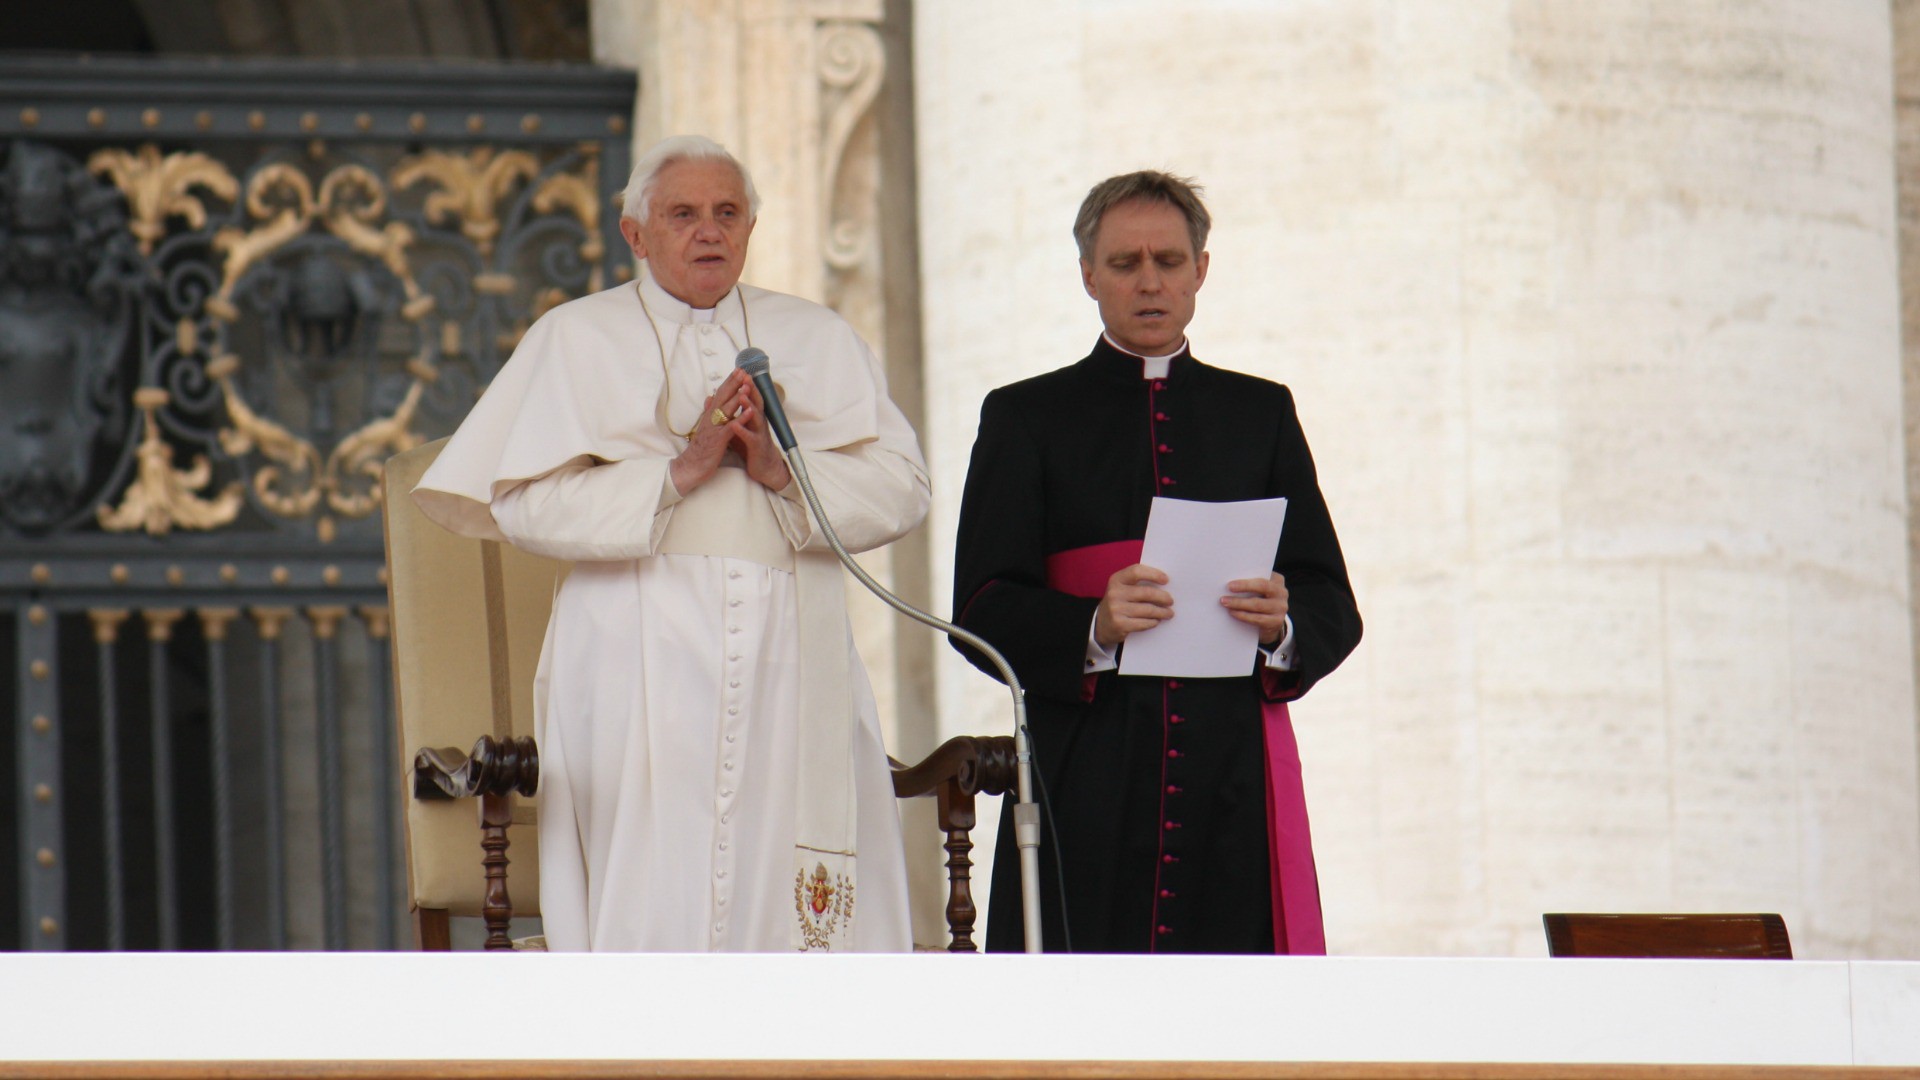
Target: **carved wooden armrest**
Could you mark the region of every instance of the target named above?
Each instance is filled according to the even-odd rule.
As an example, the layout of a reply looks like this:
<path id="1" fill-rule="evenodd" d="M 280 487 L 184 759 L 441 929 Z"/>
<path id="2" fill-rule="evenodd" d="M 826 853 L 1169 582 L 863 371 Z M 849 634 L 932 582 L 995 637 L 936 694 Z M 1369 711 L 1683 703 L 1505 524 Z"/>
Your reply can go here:
<path id="1" fill-rule="evenodd" d="M 1011 736 L 961 736 L 948 740 L 917 765 L 909 766 L 892 760 L 894 792 L 898 798 L 936 797 L 941 830 L 946 831 L 950 888 L 947 917 L 951 938 L 949 952 L 978 952 L 972 936 L 977 913 L 971 894 L 971 830 L 976 824 L 974 798 L 976 794 L 1001 795 L 1012 789 L 1016 781 L 1014 741 Z"/>
<path id="2" fill-rule="evenodd" d="M 447 800 L 472 797 L 480 798 L 484 874 L 487 884 L 481 912 L 488 931 L 486 950 L 512 950 L 508 929 L 513 910 L 507 887 L 508 827 L 511 823 L 511 793 L 532 796 L 537 790 L 539 767 L 537 748 L 531 736 L 498 740 L 491 736 L 481 736 L 467 755 L 454 748 L 422 748 L 416 752 L 413 767 L 413 797 L 422 800 Z"/>
<path id="3" fill-rule="evenodd" d="M 516 791 L 525 796 L 532 796 L 537 789 L 539 766 L 537 747 L 532 737 L 517 737 L 502 741 L 483 734 L 475 743 L 470 753 L 464 754 L 454 748 L 422 748 L 416 752 L 413 768 L 413 795 L 418 800 L 444 800 L 493 794 L 503 796 Z"/>

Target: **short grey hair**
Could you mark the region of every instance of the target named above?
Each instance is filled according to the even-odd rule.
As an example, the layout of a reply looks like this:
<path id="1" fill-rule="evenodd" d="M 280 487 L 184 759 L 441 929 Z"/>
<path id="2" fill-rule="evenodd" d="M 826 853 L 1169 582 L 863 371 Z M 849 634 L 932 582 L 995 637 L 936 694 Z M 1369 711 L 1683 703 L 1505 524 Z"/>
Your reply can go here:
<path id="1" fill-rule="evenodd" d="M 1112 177 L 1094 186 L 1083 201 L 1072 229 L 1081 258 L 1090 261 L 1093 257 L 1099 227 L 1106 212 L 1121 204 L 1132 201 L 1155 202 L 1171 205 L 1181 212 L 1186 221 L 1196 258 L 1205 249 L 1211 226 L 1211 217 L 1200 197 L 1202 189 L 1195 181 L 1163 172 L 1147 170 Z"/>
<path id="2" fill-rule="evenodd" d="M 622 198 L 621 217 L 644 223 L 648 213 L 650 198 L 661 172 L 669 165 L 681 161 L 704 160 L 721 160 L 731 165 L 741 177 L 748 197 L 749 219 L 756 219 L 761 202 L 752 178 L 746 167 L 720 144 L 709 138 L 699 135 L 679 135 L 662 139 L 646 151 L 635 163 Z"/>

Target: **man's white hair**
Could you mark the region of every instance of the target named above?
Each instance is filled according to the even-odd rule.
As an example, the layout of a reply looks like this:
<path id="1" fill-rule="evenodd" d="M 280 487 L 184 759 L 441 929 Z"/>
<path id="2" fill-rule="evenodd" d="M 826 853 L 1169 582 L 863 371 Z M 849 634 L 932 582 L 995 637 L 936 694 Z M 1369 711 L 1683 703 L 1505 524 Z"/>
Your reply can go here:
<path id="1" fill-rule="evenodd" d="M 647 150 L 635 163 L 622 199 L 622 217 L 644 223 L 648 214 L 650 197 L 661 172 L 672 163 L 691 160 L 722 160 L 732 165 L 742 179 L 749 202 L 749 219 L 757 219 L 760 199 L 751 176 L 745 166 L 722 146 L 713 140 L 702 135 L 679 135 L 664 138 Z"/>

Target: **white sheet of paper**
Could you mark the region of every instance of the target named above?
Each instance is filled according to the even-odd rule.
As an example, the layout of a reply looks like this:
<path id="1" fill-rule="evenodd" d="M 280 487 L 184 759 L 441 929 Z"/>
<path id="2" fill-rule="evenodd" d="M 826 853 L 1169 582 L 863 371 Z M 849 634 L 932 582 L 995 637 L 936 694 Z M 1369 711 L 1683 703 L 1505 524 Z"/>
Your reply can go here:
<path id="1" fill-rule="evenodd" d="M 1176 616 L 1148 630 L 1128 635 L 1119 662 L 1119 674 L 1192 678 L 1245 676 L 1253 670 L 1259 634 L 1257 627 L 1236 619 L 1218 602 L 1230 580 L 1266 577 L 1270 573 L 1284 523 L 1287 502 L 1285 498 L 1217 503 L 1154 497 L 1140 561 L 1167 573 Z"/>

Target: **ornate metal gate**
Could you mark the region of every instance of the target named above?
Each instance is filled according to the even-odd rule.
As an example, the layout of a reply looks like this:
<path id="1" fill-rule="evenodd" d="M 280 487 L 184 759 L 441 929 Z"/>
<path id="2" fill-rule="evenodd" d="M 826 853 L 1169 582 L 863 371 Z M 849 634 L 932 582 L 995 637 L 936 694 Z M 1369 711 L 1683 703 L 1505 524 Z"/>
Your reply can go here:
<path id="1" fill-rule="evenodd" d="M 629 273 L 611 199 L 628 172 L 632 73 L 561 67 L 10 60 L 0 70 L 0 730 L 0 799 L 13 818 L 0 832 L 0 948 L 11 925 L 25 949 L 394 947 L 396 930 L 394 807 L 401 784 L 391 734 L 379 480 L 385 456 L 451 430 L 539 313 Z"/>

